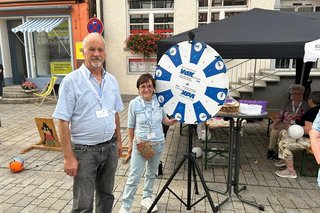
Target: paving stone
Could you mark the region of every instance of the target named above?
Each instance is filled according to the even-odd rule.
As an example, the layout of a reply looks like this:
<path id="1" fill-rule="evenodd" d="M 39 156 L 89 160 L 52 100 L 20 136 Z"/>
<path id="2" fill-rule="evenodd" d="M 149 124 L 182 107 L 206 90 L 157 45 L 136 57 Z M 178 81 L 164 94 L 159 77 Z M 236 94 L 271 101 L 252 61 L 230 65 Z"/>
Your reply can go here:
<path id="1" fill-rule="evenodd" d="M 2 123 L 0 130 L 0 212 L 70 212 L 72 205 L 72 189 L 73 179 L 63 173 L 63 157 L 61 152 L 33 150 L 22 155 L 26 162 L 26 171 L 12 175 L 7 168 L 8 164 L 17 153 L 39 141 L 39 136 L 34 124 L 34 117 L 51 117 L 55 105 L 45 104 L 38 108 L 32 104 L 25 105 L 0 105 L 1 109 L 0 115 Z M 278 169 L 273 166 L 273 161 L 267 160 L 265 156 L 269 139 L 265 133 L 268 122 L 264 121 L 259 123 L 250 123 L 245 127 L 240 150 L 240 171 L 239 180 L 241 185 L 247 185 L 247 189 L 239 194 L 244 198 L 264 205 L 266 212 L 320 212 L 320 193 L 314 177 L 300 177 L 293 179 L 279 178 L 273 173 Z M 156 178 L 153 197 L 159 193 L 186 152 L 186 147 L 188 140 L 187 128 L 183 129 L 182 135 L 179 134 L 179 124 L 170 127 L 167 137 L 165 150 L 162 157 L 164 174 L 161 178 Z M 197 213 L 212 212 L 207 197 L 189 210 L 167 189 L 157 204 L 160 213 L 197 212 Z M 211 189 L 225 191 L 228 172 L 228 167 L 210 166 L 204 171 L 203 158 L 199 158 L 197 161 L 207 185 Z M 121 206 L 121 198 L 131 164 L 125 164 L 119 159 L 116 177 L 114 212 L 118 211 Z M 185 162 L 175 176 L 169 187 L 180 197 L 185 201 L 187 197 L 188 163 Z M 255 207 L 241 202 L 232 192 L 232 198 L 219 208 L 219 213 L 261 212 Z M 137 191 L 133 208 L 134 212 L 145 212 L 140 203 L 142 197 L 143 185 L 140 184 Z M 127 107 L 120 115 L 124 144 L 128 142 L 126 125 L 127 115 Z M 197 173 L 197 183 L 200 195 L 195 195 L 193 179 L 191 190 L 192 203 L 205 194 L 200 180 Z M 216 206 L 225 200 L 226 196 L 211 190 L 210 194 Z M 226 131 L 217 130 L 214 135 L 220 140 L 228 140 Z M 203 142 L 195 138 L 194 146 L 202 146 Z M 299 171 L 299 163 L 295 169 Z M 126 108 L 129 103 L 125 103 Z"/>

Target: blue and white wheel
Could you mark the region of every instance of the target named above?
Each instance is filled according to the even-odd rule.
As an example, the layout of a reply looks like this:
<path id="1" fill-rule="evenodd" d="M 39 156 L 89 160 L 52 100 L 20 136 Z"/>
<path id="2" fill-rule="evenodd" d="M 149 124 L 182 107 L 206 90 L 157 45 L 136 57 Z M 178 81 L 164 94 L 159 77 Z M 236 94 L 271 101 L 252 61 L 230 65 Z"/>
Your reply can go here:
<path id="1" fill-rule="evenodd" d="M 201 42 L 194 42 L 184 41 L 173 46 L 162 56 L 157 66 L 155 73 L 157 98 L 160 104 L 168 115 L 175 117 L 178 121 L 190 124 L 194 124 L 203 122 L 214 116 L 220 109 L 223 104 L 228 92 L 229 83 L 225 64 L 219 54 L 211 47 Z"/>

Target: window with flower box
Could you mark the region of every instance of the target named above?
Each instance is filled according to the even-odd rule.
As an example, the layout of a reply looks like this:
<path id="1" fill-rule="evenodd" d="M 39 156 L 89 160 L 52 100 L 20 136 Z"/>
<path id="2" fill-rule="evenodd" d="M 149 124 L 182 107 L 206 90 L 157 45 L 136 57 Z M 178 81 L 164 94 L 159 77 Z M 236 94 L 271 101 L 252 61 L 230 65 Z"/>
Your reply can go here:
<path id="1" fill-rule="evenodd" d="M 222 19 L 226 18 L 239 13 L 244 12 L 248 10 L 247 1 L 248 0 L 198 0 L 199 5 L 198 14 L 198 26 L 199 26 L 213 22 Z"/>
<path id="2" fill-rule="evenodd" d="M 154 55 L 155 51 L 154 42 L 154 37 L 165 37 L 172 36 L 174 32 L 174 0 L 128 0 L 129 10 L 128 9 L 129 31 L 129 35 L 126 41 L 126 48 L 129 49 L 134 56 L 127 57 L 128 71 L 129 74 L 139 74 L 147 72 L 154 73 L 156 64 L 156 58 Z M 141 44 L 147 41 L 151 42 L 153 44 L 136 45 L 136 41 Z"/>
<path id="3" fill-rule="evenodd" d="M 150 32 L 160 33 L 168 35 L 168 36 L 173 35 L 174 29 L 174 0 L 128 0 L 129 6 L 129 12 L 128 10 L 129 18 L 130 34 L 144 33 L 149 31 Z"/>

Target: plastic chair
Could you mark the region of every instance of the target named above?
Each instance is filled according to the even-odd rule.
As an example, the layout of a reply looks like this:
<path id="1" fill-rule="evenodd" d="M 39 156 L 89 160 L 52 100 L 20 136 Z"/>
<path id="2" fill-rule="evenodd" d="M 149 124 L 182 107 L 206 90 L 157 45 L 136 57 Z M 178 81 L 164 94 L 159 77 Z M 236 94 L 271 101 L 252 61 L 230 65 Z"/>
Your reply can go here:
<path id="1" fill-rule="evenodd" d="M 45 99 L 48 99 L 57 101 L 57 100 L 54 88 L 55 83 L 58 78 L 59 77 L 53 76 L 52 76 L 50 80 L 46 85 L 41 92 L 42 93 L 32 93 L 37 97 L 38 97 L 35 103 L 37 106 L 41 106 Z M 53 93 L 53 97 L 50 97 L 52 93 Z"/>

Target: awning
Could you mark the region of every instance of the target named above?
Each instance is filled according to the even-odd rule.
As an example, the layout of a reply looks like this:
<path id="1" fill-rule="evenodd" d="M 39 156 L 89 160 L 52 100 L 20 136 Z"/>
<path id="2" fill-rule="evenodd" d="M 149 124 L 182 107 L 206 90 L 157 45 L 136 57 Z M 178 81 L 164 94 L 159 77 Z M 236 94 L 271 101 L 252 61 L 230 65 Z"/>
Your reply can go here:
<path id="1" fill-rule="evenodd" d="M 25 32 L 48 32 L 52 31 L 55 27 L 59 26 L 66 18 L 32 18 L 30 19 L 24 23 L 12 29 L 12 33 L 13 31 L 15 33 L 20 31 L 24 33 Z"/>

